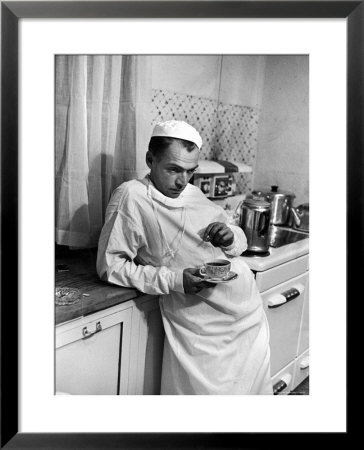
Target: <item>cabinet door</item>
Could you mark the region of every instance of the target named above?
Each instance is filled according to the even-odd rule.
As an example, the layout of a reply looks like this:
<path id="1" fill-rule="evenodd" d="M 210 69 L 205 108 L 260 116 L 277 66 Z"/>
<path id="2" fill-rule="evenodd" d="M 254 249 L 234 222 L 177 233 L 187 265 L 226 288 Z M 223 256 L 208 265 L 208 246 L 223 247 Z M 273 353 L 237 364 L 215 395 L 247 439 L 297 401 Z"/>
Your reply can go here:
<path id="1" fill-rule="evenodd" d="M 301 319 L 303 305 L 304 291 L 295 298 L 274 308 L 269 307 L 269 303 L 277 294 L 281 294 L 294 287 L 305 287 L 306 283 L 307 274 L 303 274 L 277 286 L 263 293 L 262 295 L 264 307 L 269 324 L 270 330 L 271 366 L 271 372 L 273 376 L 289 363 L 294 360 L 297 355 L 297 350 Z"/>
<path id="2" fill-rule="evenodd" d="M 77 395 L 114 395 L 127 393 L 128 378 L 131 309 L 118 313 L 88 321 L 76 327 L 57 334 L 56 364 L 56 391 Z"/>

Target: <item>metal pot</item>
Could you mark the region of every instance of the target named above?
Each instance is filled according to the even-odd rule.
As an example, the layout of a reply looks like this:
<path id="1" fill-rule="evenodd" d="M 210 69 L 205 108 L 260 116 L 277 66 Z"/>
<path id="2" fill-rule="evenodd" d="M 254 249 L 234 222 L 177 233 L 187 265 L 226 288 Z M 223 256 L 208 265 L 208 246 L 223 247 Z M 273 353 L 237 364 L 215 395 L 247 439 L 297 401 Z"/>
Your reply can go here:
<path id="1" fill-rule="evenodd" d="M 271 208 L 270 223 L 273 225 L 287 225 L 290 218 L 290 214 L 293 203 L 295 198 L 295 194 L 291 192 L 287 191 L 279 190 L 278 186 L 273 185 L 270 192 L 263 191 L 259 190 L 254 190 L 252 193 L 253 198 L 267 200 L 270 204 Z"/>
<path id="2" fill-rule="evenodd" d="M 241 206 L 240 225 L 246 236 L 248 245 L 247 250 L 253 252 L 259 253 L 268 251 L 269 247 L 268 237 L 270 212 L 270 204 L 264 200 L 258 199 L 253 199 L 249 198 L 244 200 Z"/>
<path id="3" fill-rule="evenodd" d="M 298 230 L 309 232 L 309 203 L 305 203 L 300 205 L 296 208 L 292 207 L 291 210 L 292 215 L 293 219 L 293 228 L 297 229 Z"/>

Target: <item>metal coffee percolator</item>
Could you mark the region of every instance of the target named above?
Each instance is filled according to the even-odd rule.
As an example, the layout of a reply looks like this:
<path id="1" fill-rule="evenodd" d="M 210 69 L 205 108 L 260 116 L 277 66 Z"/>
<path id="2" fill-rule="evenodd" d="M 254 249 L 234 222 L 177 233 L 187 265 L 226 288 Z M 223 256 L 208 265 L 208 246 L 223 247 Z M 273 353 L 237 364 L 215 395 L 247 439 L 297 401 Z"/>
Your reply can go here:
<path id="1" fill-rule="evenodd" d="M 241 205 L 240 224 L 247 238 L 247 251 L 258 253 L 267 252 L 269 248 L 268 234 L 270 218 L 270 203 L 260 199 L 249 198 L 244 200 Z"/>
<path id="2" fill-rule="evenodd" d="M 271 212 L 270 221 L 272 225 L 279 225 L 286 226 L 290 218 L 291 209 L 296 195 L 292 192 L 280 190 L 277 185 L 271 186 L 271 191 L 267 191 L 257 190 L 252 191 L 252 198 L 261 199 L 269 202 L 271 206 Z"/>

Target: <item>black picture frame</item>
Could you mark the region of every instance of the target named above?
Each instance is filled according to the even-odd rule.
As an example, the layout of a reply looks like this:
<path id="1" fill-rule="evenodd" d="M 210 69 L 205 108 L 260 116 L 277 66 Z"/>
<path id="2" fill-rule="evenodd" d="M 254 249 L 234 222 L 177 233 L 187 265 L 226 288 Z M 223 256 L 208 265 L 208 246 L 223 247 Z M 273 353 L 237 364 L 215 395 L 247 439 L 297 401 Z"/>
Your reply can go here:
<path id="1" fill-rule="evenodd" d="M 280 446 L 285 446 L 290 438 L 290 433 L 87 433 L 18 433 L 18 325 L 14 319 L 18 317 L 18 274 L 16 269 L 18 265 L 18 54 L 18 21 L 23 18 L 347 18 L 347 209 L 347 301 L 359 291 L 358 284 L 363 272 L 363 189 L 362 174 L 363 170 L 364 66 L 364 1 L 200 1 L 186 2 L 170 1 L 115 1 L 69 2 L 53 1 L 1 2 L 1 263 L 1 448 L 12 449 L 50 448 L 55 449 L 77 448 L 81 449 L 112 448 L 225 448 L 257 448 L 264 444 L 269 448 L 273 438 L 279 439 Z M 315 433 L 315 443 L 327 442 L 327 434 Z M 350 427 L 346 433 L 336 433 L 335 442 L 348 438 Z M 304 433 L 300 438 L 301 445 L 310 437 L 310 433 Z M 353 258 L 359 252 L 359 258 Z"/>

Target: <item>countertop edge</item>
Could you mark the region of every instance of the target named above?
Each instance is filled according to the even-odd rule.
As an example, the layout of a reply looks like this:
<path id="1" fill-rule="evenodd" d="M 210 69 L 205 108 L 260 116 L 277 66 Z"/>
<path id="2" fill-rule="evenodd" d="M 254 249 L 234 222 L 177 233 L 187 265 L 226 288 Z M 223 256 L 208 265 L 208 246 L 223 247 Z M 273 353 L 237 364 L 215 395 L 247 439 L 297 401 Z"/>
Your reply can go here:
<path id="1" fill-rule="evenodd" d="M 263 258 L 259 256 L 247 257 L 242 257 L 252 271 L 261 272 L 272 268 L 310 253 L 309 252 L 309 238 L 308 238 L 301 241 L 283 246 L 279 248 L 270 248 L 270 256 Z"/>
<path id="2" fill-rule="evenodd" d="M 94 314 L 112 307 L 143 296 L 147 294 L 145 294 L 129 287 L 127 292 L 123 292 L 120 296 L 116 296 L 106 303 L 106 302 L 101 303 L 98 305 L 93 304 L 82 308 L 82 313 L 80 314 L 75 311 L 68 314 L 66 310 L 67 306 L 55 306 L 55 326 L 57 327 L 62 325 L 76 320 L 83 317 L 84 318 Z M 60 308 L 64 308 L 64 311 L 61 312 Z"/>

